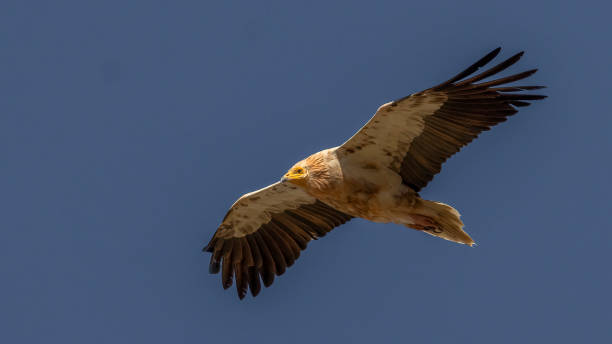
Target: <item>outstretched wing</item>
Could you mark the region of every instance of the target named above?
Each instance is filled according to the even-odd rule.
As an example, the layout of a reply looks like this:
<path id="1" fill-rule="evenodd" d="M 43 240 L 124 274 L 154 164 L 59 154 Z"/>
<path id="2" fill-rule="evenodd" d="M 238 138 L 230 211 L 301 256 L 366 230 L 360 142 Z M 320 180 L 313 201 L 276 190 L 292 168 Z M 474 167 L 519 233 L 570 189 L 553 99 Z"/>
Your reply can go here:
<path id="1" fill-rule="evenodd" d="M 437 86 L 383 105 L 377 111 L 373 117 L 352 137 L 336 150 L 340 158 L 347 159 L 355 159 L 380 163 L 399 173 L 404 183 L 417 191 L 424 187 L 441 169 L 441 165 L 451 156 L 474 139 L 483 131 L 503 121 L 517 112 L 516 108 L 529 105 L 527 101 L 541 99 L 547 97 L 542 95 L 522 94 L 518 92 L 543 88 L 543 86 L 517 86 L 497 87 L 505 84 L 523 79 L 535 73 L 535 69 L 487 82 L 477 83 L 504 70 L 519 60 L 523 52 L 517 54 L 486 71 L 467 79 L 464 79 L 492 60 L 499 52 L 501 48 L 497 48 L 456 76 Z"/>
<path id="2" fill-rule="evenodd" d="M 235 276 L 238 295 L 242 299 L 246 294 L 248 288 L 254 297 L 261 291 L 260 277 L 266 287 L 271 286 L 275 275 L 283 274 L 286 268 L 292 265 L 306 247 L 309 241 L 323 236 L 335 227 L 347 222 L 351 217 L 323 203 L 296 186 L 288 183 L 275 183 L 263 189 L 244 195 L 231 207 L 211 240 L 204 250 L 212 253 L 209 269 L 210 273 L 222 272 L 222 283 L 225 290 L 231 286 Z"/>

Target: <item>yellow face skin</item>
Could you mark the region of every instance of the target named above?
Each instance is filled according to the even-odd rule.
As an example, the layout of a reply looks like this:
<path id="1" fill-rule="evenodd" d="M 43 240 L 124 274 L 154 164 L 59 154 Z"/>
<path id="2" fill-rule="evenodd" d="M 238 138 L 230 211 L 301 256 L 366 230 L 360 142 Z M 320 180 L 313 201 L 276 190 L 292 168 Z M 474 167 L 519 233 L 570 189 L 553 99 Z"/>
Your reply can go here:
<path id="1" fill-rule="evenodd" d="M 302 185 L 306 183 L 306 177 L 308 176 L 308 172 L 307 169 L 301 166 L 294 166 L 283 176 L 281 180 L 282 182 L 287 181 L 293 183 L 293 184 Z"/>

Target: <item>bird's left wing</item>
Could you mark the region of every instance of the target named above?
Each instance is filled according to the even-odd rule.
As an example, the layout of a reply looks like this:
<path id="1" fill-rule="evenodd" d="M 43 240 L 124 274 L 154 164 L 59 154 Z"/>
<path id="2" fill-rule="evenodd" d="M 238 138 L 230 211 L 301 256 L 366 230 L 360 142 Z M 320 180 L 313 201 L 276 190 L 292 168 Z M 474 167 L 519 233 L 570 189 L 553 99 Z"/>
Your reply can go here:
<path id="1" fill-rule="evenodd" d="M 476 83 L 482 80 L 504 70 L 519 60 L 523 53 L 519 53 L 491 68 L 475 76 L 464 79 L 492 60 L 499 52 L 501 48 L 497 48 L 451 79 L 439 85 L 418 93 L 382 105 L 371 119 L 353 136 L 338 149 L 337 153 L 340 158 L 384 165 L 401 175 L 403 183 L 418 191 L 426 185 L 440 171 L 442 163 L 479 135 L 479 133 L 503 121 L 517 112 L 516 107 L 530 105 L 527 101 L 541 99 L 546 96 L 516 93 L 521 91 L 543 88 L 539 86 L 496 87 L 504 84 L 523 79 L 533 74 L 537 70 L 532 70 L 488 82 Z"/>
<path id="2" fill-rule="evenodd" d="M 324 236 L 327 232 L 353 218 L 329 206 L 308 194 L 297 186 L 287 183 L 276 183 L 267 187 L 245 195 L 235 202 L 228 212 L 209 243 L 203 250 L 212 253 L 209 270 L 212 274 L 222 271 L 222 283 L 225 290 L 231 286 L 235 276 L 238 295 L 242 299 L 249 288 L 254 297 L 261 291 L 260 277 L 266 287 L 272 284 L 275 275 L 282 275 L 286 268 L 292 265 L 310 240 Z"/>

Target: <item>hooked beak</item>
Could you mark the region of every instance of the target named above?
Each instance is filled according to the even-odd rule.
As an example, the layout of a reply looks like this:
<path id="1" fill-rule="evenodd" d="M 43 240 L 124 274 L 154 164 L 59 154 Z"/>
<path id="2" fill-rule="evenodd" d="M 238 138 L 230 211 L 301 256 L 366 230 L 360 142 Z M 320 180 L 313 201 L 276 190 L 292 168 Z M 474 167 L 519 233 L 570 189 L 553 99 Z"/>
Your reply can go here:
<path id="1" fill-rule="evenodd" d="M 281 183 L 285 182 L 289 180 L 289 179 L 286 175 L 282 177 L 280 181 Z"/>

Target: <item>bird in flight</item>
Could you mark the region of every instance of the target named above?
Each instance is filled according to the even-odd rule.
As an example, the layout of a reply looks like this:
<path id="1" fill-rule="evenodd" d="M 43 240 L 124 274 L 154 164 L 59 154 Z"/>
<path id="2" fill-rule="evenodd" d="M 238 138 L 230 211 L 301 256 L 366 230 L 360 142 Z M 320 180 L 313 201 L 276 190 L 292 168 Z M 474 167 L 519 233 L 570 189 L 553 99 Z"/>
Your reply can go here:
<path id="1" fill-rule="evenodd" d="M 419 193 L 441 169 L 444 162 L 484 131 L 517 113 L 517 108 L 529 105 L 529 101 L 542 99 L 547 96 L 520 92 L 544 88 L 541 86 L 510 86 L 506 84 L 526 78 L 535 73 L 536 69 L 488 81 L 481 80 L 495 75 L 517 62 L 523 54 L 523 51 L 479 74 L 471 76 L 498 55 L 501 49 L 497 48 L 454 77 L 436 86 L 382 105 L 365 125 L 342 145 L 316 153 L 297 163 L 284 174 L 279 182 L 242 196 L 233 204 L 204 250 L 211 253 L 209 272 L 215 274 L 221 271 L 223 288 L 228 289 L 235 282 L 239 299 L 244 298 L 248 289 L 254 297 L 260 292 L 262 281 L 265 288 L 272 284 L 276 275 L 281 275 L 295 262 L 310 240 L 322 237 L 334 228 L 356 217 L 382 223 L 396 223 L 451 241 L 472 246 L 474 242 L 464 230 L 458 211 L 449 205 L 420 198 Z"/>

